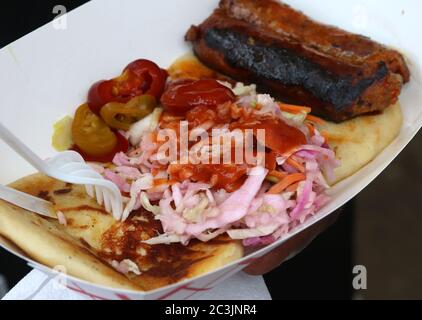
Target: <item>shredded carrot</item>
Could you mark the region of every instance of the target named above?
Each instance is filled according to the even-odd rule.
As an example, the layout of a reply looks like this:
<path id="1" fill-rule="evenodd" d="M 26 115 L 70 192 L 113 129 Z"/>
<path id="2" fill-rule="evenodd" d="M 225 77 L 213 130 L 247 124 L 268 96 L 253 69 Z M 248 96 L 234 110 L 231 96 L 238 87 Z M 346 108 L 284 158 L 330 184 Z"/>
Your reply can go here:
<path id="1" fill-rule="evenodd" d="M 314 136 L 315 134 L 315 129 L 314 125 L 308 122 L 306 122 L 306 125 L 310 133 L 310 136 Z"/>
<path id="2" fill-rule="evenodd" d="M 292 158 L 290 158 L 292 157 L 288 158 L 286 162 L 291 166 L 295 168 L 301 172 L 304 173 L 305 171 L 305 167 L 301 164 Z"/>
<path id="3" fill-rule="evenodd" d="M 151 169 L 151 173 L 153 176 L 157 175 L 157 173 L 161 170 L 159 169 L 154 167 L 152 168 Z"/>
<path id="4" fill-rule="evenodd" d="M 298 189 L 299 183 L 298 181 L 297 183 L 295 183 L 291 185 L 287 188 L 286 189 L 287 192 L 294 192 Z"/>
<path id="5" fill-rule="evenodd" d="M 165 178 L 160 178 L 158 179 L 154 179 L 153 182 L 154 186 L 159 186 L 165 184 L 169 184 L 171 181 Z"/>
<path id="6" fill-rule="evenodd" d="M 279 103 L 279 106 L 281 110 L 286 112 L 293 113 L 300 113 L 302 112 L 309 113 L 313 110 L 311 108 L 304 106 L 288 105 L 290 104 Z"/>
<path id="7" fill-rule="evenodd" d="M 279 171 L 274 170 L 270 172 L 269 175 L 270 176 L 271 176 L 281 179 L 285 178 L 287 174 Z"/>
<path id="8" fill-rule="evenodd" d="M 322 125 L 326 123 L 323 119 L 320 118 L 313 115 L 309 115 L 309 113 L 306 118 L 306 120 L 314 123 Z"/>
<path id="9" fill-rule="evenodd" d="M 294 173 L 296 174 L 291 174 L 287 176 L 278 183 L 271 188 L 268 192 L 270 194 L 278 194 L 285 190 L 288 187 L 297 182 L 302 181 L 306 179 L 306 176 L 302 173 Z"/>
<path id="10" fill-rule="evenodd" d="M 157 140 L 158 134 L 155 132 L 151 132 L 150 135 L 151 135 L 151 139 L 153 142 L 157 142 Z"/>

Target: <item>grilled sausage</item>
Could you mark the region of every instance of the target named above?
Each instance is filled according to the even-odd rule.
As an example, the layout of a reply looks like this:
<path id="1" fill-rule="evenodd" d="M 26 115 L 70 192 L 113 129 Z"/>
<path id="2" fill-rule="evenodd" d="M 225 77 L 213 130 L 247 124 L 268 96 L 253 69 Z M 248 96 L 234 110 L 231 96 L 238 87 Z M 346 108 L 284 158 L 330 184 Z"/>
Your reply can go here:
<path id="1" fill-rule="evenodd" d="M 285 102 L 311 106 L 314 113 L 333 121 L 340 122 L 367 113 L 381 111 L 397 101 L 403 84 L 409 81 L 409 70 L 401 54 L 367 38 L 316 22 L 288 6 L 275 0 L 222 0 L 214 13 L 199 26 L 192 26 L 186 36 L 186 40 L 192 42 L 195 54 L 202 62 L 218 71 L 239 81 L 257 83 L 261 90 L 268 91 Z"/>

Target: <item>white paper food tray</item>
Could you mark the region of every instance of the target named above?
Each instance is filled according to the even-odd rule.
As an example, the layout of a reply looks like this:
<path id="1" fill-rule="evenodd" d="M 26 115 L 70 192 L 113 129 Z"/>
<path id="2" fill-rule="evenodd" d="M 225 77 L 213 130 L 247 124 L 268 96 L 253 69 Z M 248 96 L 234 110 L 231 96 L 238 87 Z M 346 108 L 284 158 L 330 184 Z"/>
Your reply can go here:
<path id="1" fill-rule="evenodd" d="M 184 34 L 190 25 L 202 22 L 217 5 L 218 0 L 161 0 L 149 1 L 127 0 L 123 1 L 97 0 L 86 4 L 66 15 L 66 29 L 57 29 L 50 23 L 0 50 L 0 101 L 1 121 L 40 155 L 46 158 L 55 152 L 50 145 L 53 123 L 64 115 L 73 113 L 78 105 L 85 101 L 88 87 L 97 80 L 111 78 L 118 74 L 127 63 L 138 58 L 151 59 L 164 67 L 189 50 L 189 46 L 184 42 Z M 398 49 L 408 57 L 412 75 L 411 83 L 405 87 L 401 96 L 401 103 L 404 114 L 404 124 L 400 134 L 375 160 L 351 177 L 337 185 L 330 192 L 333 200 L 314 217 L 277 242 L 242 259 L 206 275 L 146 293 L 116 290 L 89 283 L 72 277 L 68 277 L 68 286 L 94 299 L 187 299 L 194 298 L 240 270 L 259 257 L 270 251 L 290 237 L 328 215 L 356 195 L 383 171 L 413 138 L 422 125 L 422 84 L 421 80 L 422 48 L 419 31 L 422 2 L 417 0 L 396 1 L 392 0 L 343 1 L 325 0 L 315 1 L 291 0 L 286 2 L 319 20 L 355 32 L 364 34 Z M 1 163 L 0 183 L 7 183 L 33 172 L 32 168 L 1 142 L 0 145 Z M 30 262 L 34 266 L 47 272 L 51 270 L 27 258 L 11 245 L 3 242 L 4 247 Z"/>

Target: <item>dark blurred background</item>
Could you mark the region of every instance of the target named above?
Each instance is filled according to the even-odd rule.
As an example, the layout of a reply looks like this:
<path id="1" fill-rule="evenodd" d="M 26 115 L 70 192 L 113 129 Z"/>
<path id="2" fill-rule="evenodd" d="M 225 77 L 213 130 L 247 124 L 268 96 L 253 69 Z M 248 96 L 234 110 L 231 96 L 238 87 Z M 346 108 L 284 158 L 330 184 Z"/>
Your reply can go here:
<path id="1" fill-rule="evenodd" d="M 422 234 L 420 230 L 422 223 L 421 183 L 422 179 L 422 137 L 420 133 L 392 165 L 373 183 L 352 201 L 342 208 L 340 217 L 334 226 L 321 235 L 306 249 L 292 260 L 264 277 L 274 299 L 422 299 Z M 4 46 L 52 20 L 54 16 L 52 10 L 55 5 L 64 5 L 69 11 L 88 1 L 73 0 L 54 2 L 44 1 L 14 1 L 10 3 L 2 1 L 0 5 L 0 49 Z M 24 262 L 0 248 L 0 297 L 31 270 Z M 366 266 L 368 278 L 367 290 L 354 290 L 352 285 L 353 277 L 352 269 L 356 265 Z"/>

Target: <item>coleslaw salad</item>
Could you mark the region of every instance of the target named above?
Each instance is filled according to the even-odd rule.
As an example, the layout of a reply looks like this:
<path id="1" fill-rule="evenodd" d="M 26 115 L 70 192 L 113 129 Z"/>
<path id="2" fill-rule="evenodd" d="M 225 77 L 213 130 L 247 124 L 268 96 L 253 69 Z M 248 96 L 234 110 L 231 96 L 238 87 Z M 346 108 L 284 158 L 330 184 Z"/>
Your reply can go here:
<path id="1" fill-rule="evenodd" d="M 131 143 L 131 147 L 127 153 L 120 152 L 114 156 L 113 165 L 92 164 L 105 178 L 115 183 L 125 196 L 125 209 L 121 218 L 125 221 L 132 211 L 142 207 L 154 214 L 155 218 L 161 222 L 164 233 L 145 241 L 149 244 L 170 243 L 179 242 L 186 245 L 192 239 L 208 241 L 222 234 L 227 234 L 231 239 L 242 240 L 245 246 L 254 246 L 272 243 L 314 214 L 330 200 L 325 191 L 330 187 L 327 181 L 333 178 L 333 170 L 339 164 L 333 151 L 329 149 L 327 142 L 314 125 L 320 119 L 308 115 L 309 108 L 281 104 L 268 95 L 257 94 L 255 85 L 248 86 L 238 83 L 233 87 L 227 83 L 222 83 L 231 89 L 236 96 L 236 101 L 226 108 L 258 117 L 276 119 L 302 131 L 307 142 L 277 156 L 275 170 L 270 170 L 262 163 L 249 164 L 244 181 L 236 190 L 229 192 L 222 188 L 214 188 L 212 181 L 194 181 L 187 175 L 185 179 L 172 179 L 171 167 L 176 163 L 162 164 L 163 155 L 159 152 L 164 142 L 158 142 L 156 136 L 165 124 L 162 108 L 157 107 L 153 113 L 134 124 L 125 134 Z M 191 128 L 191 132 L 197 130 L 204 132 L 217 129 L 226 129 L 225 134 L 234 132 L 227 129 L 228 125 L 205 122 Z M 176 120 L 184 120 L 181 116 Z"/>

